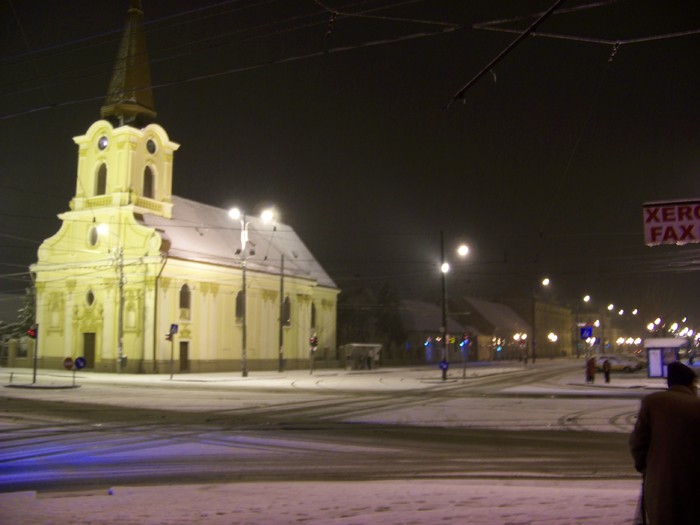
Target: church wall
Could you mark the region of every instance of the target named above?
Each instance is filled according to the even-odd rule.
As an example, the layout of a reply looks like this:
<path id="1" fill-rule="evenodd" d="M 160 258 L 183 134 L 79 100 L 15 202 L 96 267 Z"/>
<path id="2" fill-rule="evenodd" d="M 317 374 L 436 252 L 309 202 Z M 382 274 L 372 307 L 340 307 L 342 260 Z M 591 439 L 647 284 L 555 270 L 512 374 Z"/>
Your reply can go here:
<path id="1" fill-rule="evenodd" d="M 121 371 L 131 373 L 152 372 L 169 373 L 172 355 L 174 372 L 223 371 L 240 371 L 242 367 L 242 321 L 236 318 L 236 297 L 242 288 L 242 269 L 170 258 L 166 262 L 148 255 L 153 241 L 150 234 L 126 227 L 121 268 L 124 277 L 123 294 L 123 355 L 126 359 Z M 89 238 L 82 218 L 64 223 L 64 229 L 75 231 L 54 236 L 60 241 L 42 246 L 42 260 L 57 260 L 56 264 L 37 272 L 37 320 L 39 324 L 40 366 L 60 369 L 65 358 L 86 357 L 89 369 L 106 372 L 117 372 L 119 313 L 119 266 L 113 246 L 103 238 L 87 249 L 78 239 Z M 291 302 L 291 325 L 283 327 L 285 360 L 288 368 L 307 368 L 309 356 L 309 337 L 315 332 L 319 338 L 319 350 L 315 359 L 322 361 L 335 359 L 335 306 L 337 290 L 320 288 L 312 281 L 287 276 L 284 280 L 284 294 Z M 247 359 L 249 370 L 272 370 L 278 367 L 279 345 L 280 276 L 249 269 L 247 273 L 248 308 Z M 180 291 L 185 284 L 190 289 L 190 309 L 180 308 Z M 178 331 L 172 343 L 164 338 L 172 324 L 178 324 Z M 316 308 L 316 327 L 311 327 L 312 305 Z M 60 262 L 68 251 L 74 254 L 70 261 Z"/>
<path id="2" fill-rule="evenodd" d="M 242 288 L 242 269 L 172 259 L 168 261 L 160 281 L 157 329 L 158 372 L 169 372 L 171 344 L 173 348 L 173 368 L 175 372 L 240 371 L 242 367 L 242 320 L 236 318 L 235 304 L 237 295 Z M 249 371 L 277 369 L 279 348 L 279 276 L 250 270 L 247 273 L 248 304 L 246 357 Z M 321 342 L 327 349 L 335 344 L 335 290 L 318 289 L 313 282 L 287 277 L 285 281 L 285 295 L 290 297 L 292 305 L 292 324 L 283 328 L 285 358 L 290 366 L 306 368 L 308 362 L 309 338 L 311 334 L 310 317 L 312 297 L 322 307 L 317 306 L 317 330 Z M 191 307 L 188 312 L 180 308 L 180 290 L 186 284 L 191 292 Z M 166 341 L 165 334 L 172 324 L 178 324 L 178 331 L 172 342 Z M 184 342 L 187 346 L 187 363 L 180 360 L 180 347 Z M 335 357 L 335 347 L 328 354 Z"/>

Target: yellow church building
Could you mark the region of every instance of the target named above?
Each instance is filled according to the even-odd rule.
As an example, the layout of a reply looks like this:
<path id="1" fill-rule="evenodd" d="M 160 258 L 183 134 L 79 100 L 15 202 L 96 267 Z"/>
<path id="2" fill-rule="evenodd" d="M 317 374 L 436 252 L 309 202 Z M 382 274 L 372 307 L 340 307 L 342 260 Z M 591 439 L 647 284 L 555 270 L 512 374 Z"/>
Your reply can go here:
<path id="1" fill-rule="evenodd" d="M 38 360 L 43 368 L 61 368 L 66 358 L 83 358 L 87 369 L 108 372 L 200 372 L 266 370 L 307 367 L 312 354 L 310 340 L 316 337 L 319 354 L 334 355 L 336 344 L 336 309 L 338 288 L 290 226 L 254 215 L 234 216 L 228 211 L 172 195 L 173 159 L 179 147 L 154 120 L 155 116 L 140 2 L 134 1 L 128 12 L 126 26 L 101 116 L 84 134 L 73 138 L 78 147 L 77 184 L 69 210 L 59 215 L 62 224 L 58 232 L 40 245 L 37 262 L 30 267 L 35 277 Z"/>

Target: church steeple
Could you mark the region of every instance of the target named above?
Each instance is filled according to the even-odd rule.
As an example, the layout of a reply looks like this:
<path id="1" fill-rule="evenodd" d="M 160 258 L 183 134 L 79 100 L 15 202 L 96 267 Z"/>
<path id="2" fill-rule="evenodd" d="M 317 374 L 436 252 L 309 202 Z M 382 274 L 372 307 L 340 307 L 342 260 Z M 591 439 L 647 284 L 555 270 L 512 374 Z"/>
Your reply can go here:
<path id="1" fill-rule="evenodd" d="M 154 107 L 148 57 L 146 49 L 145 33 L 143 27 L 143 13 L 140 0 L 132 0 L 128 11 L 126 25 L 113 70 L 107 96 L 101 110 L 101 116 L 116 126 L 129 125 L 141 128 L 154 121 L 156 114 Z"/>

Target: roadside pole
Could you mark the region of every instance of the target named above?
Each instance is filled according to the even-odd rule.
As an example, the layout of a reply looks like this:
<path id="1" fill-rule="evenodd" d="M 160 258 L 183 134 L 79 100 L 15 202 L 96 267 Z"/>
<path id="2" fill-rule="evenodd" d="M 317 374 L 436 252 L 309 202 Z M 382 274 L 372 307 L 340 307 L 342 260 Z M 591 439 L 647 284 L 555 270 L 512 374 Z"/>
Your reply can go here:
<path id="1" fill-rule="evenodd" d="M 170 329 L 165 335 L 166 336 L 166 340 L 170 342 L 170 380 L 174 379 L 173 378 L 174 372 L 174 335 L 178 333 L 178 324 L 171 324 Z"/>

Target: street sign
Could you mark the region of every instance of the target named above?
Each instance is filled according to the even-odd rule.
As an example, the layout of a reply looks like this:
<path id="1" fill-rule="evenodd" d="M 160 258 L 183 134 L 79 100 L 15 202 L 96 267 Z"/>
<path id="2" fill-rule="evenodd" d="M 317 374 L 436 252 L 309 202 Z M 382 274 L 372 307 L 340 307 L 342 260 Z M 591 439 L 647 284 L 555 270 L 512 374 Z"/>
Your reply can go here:
<path id="1" fill-rule="evenodd" d="M 74 364 L 75 364 L 75 368 L 79 370 L 84 368 L 86 365 L 86 360 L 82 357 L 78 357 L 77 359 L 76 357 Z"/>
<path id="2" fill-rule="evenodd" d="M 592 337 L 593 329 L 591 326 L 586 326 L 581 328 L 580 329 L 580 337 L 583 341 Z"/>
<path id="3" fill-rule="evenodd" d="M 73 367 L 73 359 L 70 357 L 66 357 L 63 362 L 63 365 L 66 370 L 71 370 Z"/>
<path id="4" fill-rule="evenodd" d="M 649 246 L 664 244 L 671 244 L 682 245 L 688 243 L 700 243 L 700 199 L 647 203 L 643 204 L 645 244 Z"/>
<path id="5" fill-rule="evenodd" d="M 171 324 L 170 329 L 170 334 L 177 334 L 178 332 L 178 324 Z"/>

